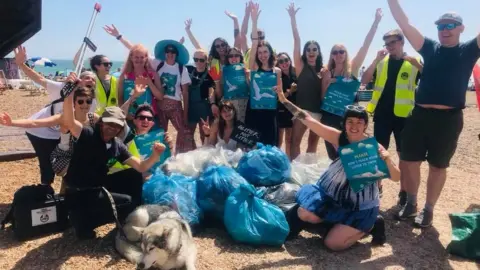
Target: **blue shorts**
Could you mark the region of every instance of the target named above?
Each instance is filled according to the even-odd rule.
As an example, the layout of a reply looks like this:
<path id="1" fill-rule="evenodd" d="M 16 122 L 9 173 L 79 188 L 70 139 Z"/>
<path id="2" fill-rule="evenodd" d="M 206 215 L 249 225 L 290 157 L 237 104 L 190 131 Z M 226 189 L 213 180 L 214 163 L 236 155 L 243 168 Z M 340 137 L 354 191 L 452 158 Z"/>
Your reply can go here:
<path id="1" fill-rule="evenodd" d="M 365 233 L 369 233 L 374 225 L 379 212 L 379 207 L 356 211 L 342 207 L 326 194 L 322 188 L 317 185 L 303 185 L 296 195 L 296 202 L 303 208 L 308 211 L 313 213 L 323 220 L 322 221 L 334 224 L 340 224 L 352 227 Z"/>

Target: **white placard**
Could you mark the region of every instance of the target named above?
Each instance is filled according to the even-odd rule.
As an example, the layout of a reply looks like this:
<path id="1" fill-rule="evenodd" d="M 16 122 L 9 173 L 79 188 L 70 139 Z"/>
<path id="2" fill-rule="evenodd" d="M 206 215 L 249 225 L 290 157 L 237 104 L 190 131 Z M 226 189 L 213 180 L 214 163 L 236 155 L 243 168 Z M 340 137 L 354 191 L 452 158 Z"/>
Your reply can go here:
<path id="1" fill-rule="evenodd" d="M 36 226 L 43 225 L 50 223 L 54 223 L 57 222 L 57 215 L 56 206 L 50 206 L 52 207 L 48 207 L 31 210 L 32 222 L 32 226 Z"/>

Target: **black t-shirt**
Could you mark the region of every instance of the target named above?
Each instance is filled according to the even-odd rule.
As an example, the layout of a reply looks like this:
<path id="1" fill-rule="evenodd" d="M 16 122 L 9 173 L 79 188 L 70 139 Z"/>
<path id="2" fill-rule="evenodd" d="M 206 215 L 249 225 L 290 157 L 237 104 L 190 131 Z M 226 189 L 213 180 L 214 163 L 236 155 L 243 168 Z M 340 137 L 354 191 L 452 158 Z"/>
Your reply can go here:
<path id="1" fill-rule="evenodd" d="M 379 100 L 375 110 L 374 120 L 380 117 L 390 119 L 394 117 L 395 91 L 396 93 L 396 83 L 399 71 L 400 71 L 401 67 L 405 60 L 403 59 L 398 59 L 389 58 L 388 63 L 388 67 L 387 78 L 384 89 Z M 376 80 L 377 70 L 374 71 L 373 78 L 373 83 Z M 420 78 L 420 72 L 417 72 L 416 82 L 417 84 Z"/>
<path id="2" fill-rule="evenodd" d="M 116 161 L 123 163 L 132 156 L 127 148 L 119 139 L 115 138 L 108 143 L 105 143 L 101 135 L 100 125 L 96 123 L 95 127 L 85 126 L 82 130 L 80 135 L 75 142 L 73 148 L 73 153 L 65 179 L 69 186 L 79 188 L 94 187 L 101 186 L 108 173 L 109 167 L 113 165 Z M 107 149 L 107 145 L 111 146 Z"/>
<path id="3" fill-rule="evenodd" d="M 292 83 L 296 83 L 297 81 L 295 76 L 289 76 L 285 74 L 282 71 L 282 80 L 283 92 L 285 93 L 287 89 L 290 89 L 292 84 Z M 287 99 L 294 104 L 296 104 L 296 96 L 297 92 L 294 92 L 294 93 L 288 96 Z M 283 111 L 286 110 L 285 106 L 280 102 L 278 102 L 278 106 L 277 106 L 279 111 Z"/>
<path id="4" fill-rule="evenodd" d="M 198 72 L 195 67 L 191 66 L 186 66 L 191 78 L 191 86 L 198 86 L 202 77 L 206 72 L 207 74 L 201 86 L 200 85 L 201 97 L 203 99 L 207 99 L 208 97 L 209 92 L 209 88 L 215 88 L 215 84 L 213 79 L 212 78 L 208 73 L 208 72 L 207 68 L 204 72 Z"/>

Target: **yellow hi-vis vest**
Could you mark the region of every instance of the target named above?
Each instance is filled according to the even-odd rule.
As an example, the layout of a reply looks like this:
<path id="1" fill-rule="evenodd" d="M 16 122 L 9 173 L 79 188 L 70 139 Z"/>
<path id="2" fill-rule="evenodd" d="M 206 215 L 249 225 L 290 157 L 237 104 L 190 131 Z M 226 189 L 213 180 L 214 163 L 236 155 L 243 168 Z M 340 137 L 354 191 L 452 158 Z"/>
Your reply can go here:
<path id="1" fill-rule="evenodd" d="M 101 81 L 97 78 L 96 81 L 95 97 L 97 103 L 95 112 L 100 116 L 101 116 L 104 111 L 106 107 L 113 106 L 118 106 L 117 80 L 114 76 L 111 76 L 110 81 L 110 93 L 107 101 L 107 99 L 106 92 Z"/>
<path id="2" fill-rule="evenodd" d="M 397 76 L 395 94 L 394 114 L 398 117 L 407 117 L 414 107 L 415 100 L 416 78 L 419 70 L 408 61 L 404 61 Z M 387 80 L 389 55 L 379 63 L 376 68 L 376 78 L 372 98 L 367 107 L 367 112 L 373 113 L 382 94 Z M 420 62 L 420 58 L 416 59 Z"/>
<path id="3" fill-rule="evenodd" d="M 140 154 L 138 150 L 134 140 L 133 139 L 125 145 L 127 146 L 130 154 L 135 157 L 140 158 Z M 109 170 L 108 174 L 110 174 L 127 169 L 131 168 L 130 166 L 121 164 L 120 162 L 116 162 Z"/>

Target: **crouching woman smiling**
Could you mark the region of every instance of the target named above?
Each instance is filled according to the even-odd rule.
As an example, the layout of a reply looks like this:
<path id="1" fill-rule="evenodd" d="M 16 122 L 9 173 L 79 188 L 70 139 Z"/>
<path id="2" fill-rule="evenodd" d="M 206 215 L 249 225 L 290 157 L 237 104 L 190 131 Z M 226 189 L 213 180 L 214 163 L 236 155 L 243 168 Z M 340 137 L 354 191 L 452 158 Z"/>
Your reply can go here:
<path id="1" fill-rule="evenodd" d="M 379 214 L 379 192 L 377 180 L 360 191 L 355 192 L 350 185 L 340 158 L 336 158 L 331 164 L 315 185 L 304 185 L 299 191 L 296 198 L 298 205 L 290 210 L 286 215 L 291 229 L 290 238 L 295 236 L 307 225 L 324 223 L 332 225 L 324 240 L 325 245 L 330 249 L 336 251 L 347 249 L 367 234 L 373 235 L 372 244 L 382 244 L 386 241 L 384 220 Z M 313 118 L 307 113 L 294 105 L 286 99 L 281 89 L 277 89 L 278 98 L 293 115 L 316 134 L 337 148 L 367 139 L 368 115 L 363 107 L 355 106 L 348 106 L 343 121 L 343 129 L 339 130 L 322 124 Z M 400 181 L 400 172 L 397 165 L 393 162 L 387 150 L 379 144 L 379 155 L 386 162 L 392 181 Z"/>

